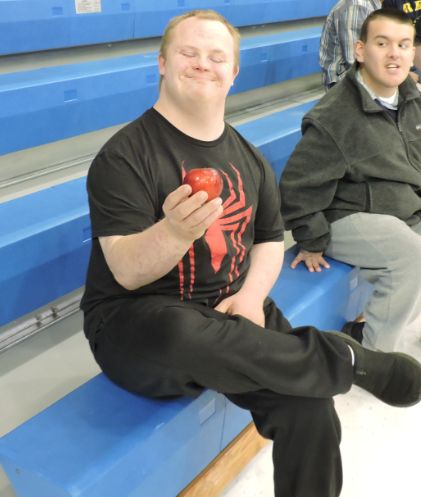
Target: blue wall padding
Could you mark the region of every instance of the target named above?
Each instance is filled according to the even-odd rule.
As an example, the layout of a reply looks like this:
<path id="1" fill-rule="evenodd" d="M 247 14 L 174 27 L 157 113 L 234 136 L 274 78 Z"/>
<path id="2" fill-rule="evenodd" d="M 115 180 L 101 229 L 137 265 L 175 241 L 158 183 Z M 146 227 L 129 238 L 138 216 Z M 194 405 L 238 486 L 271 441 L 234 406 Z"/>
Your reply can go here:
<path id="1" fill-rule="evenodd" d="M 53 49 L 72 46 L 103 43 L 131 39 L 161 36 L 170 19 L 175 16 L 196 8 L 213 9 L 222 14 L 235 26 L 247 26 L 328 15 L 337 0 L 320 0 L 316 1 L 300 0 L 162 0 L 155 1 L 145 0 L 101 0 L 101 12 L 82 14 L 76 14 L 75 0 L 0 0 L 0 55 L 14 53 Z"/>
<path id="2" fill-rule="evenodd" d="M 0 327 L 84 285 L 90 250 L 90 226 L 89 209 L 85 185 L 86 179 L 81 178 L 0 204 L 0 299 L 2 303 L 0 315 Z M 281 173 L 281 164 L 285 163 L 301 136 L 300 128 L 302 117 L 315 103 L 311 102 L 240 125 L 236 128 L 251 142 L 258 147 L 275 169 L 278 179 Z"/>
<path id="3" fill-rule="evenodd" d="M 196 400 L 185 398 L 165 402 L 138 397 L 121 389 L 100 374 L 2 438 L 0 442 L 0 462 L 19 497 L 132 497 L 137 496 L 160 497 L 173 497 L 189 484 L 251 421 L 250 413 L 235 406 L 218 393 L 207 390 Z M 289 267 L 297 252 L 296 246 L 286 252 L 284 268 L 270 295 L 294 326 L 310 324 L 322 329 L 327 322 L 337 328 L 345 322 L 351 293 L 361 293 L 361 288 L 353 284 L 359 270 L 330 259 L 331 269 L 311 274 L 303 265 L 294 270 Z M 351 311 L 356 316 L 360 309 L 355 308 Z"/>
<path id="4" fill-rule="evenodd" d="M 6 154 L 83 134 L 134 120 L 155 103 L 158 97 L 159 72 L 157 62 L 157 52 L 117 58 L 0 75 L 0 155 Z M 241 68 L 230 94 L 235 94 L 318 72 L 318 49 L 321 27 L 247 39 L 241 43 Z"/>

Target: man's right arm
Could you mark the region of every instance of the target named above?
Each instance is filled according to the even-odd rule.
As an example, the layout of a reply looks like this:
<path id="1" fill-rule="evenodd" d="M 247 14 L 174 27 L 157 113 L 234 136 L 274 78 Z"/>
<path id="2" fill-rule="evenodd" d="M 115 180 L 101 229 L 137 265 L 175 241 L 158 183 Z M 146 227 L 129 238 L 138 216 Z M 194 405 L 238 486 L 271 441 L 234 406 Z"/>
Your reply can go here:
<path id="1" fill-rule="evenodd" d="M 173 269 L 183 257 L 193 242 L 202 236 L 206 230 L 222 213 L 221 199 L 219 198 L 206 203 L 206 193 L 199 192 L 191 197 L 191 186 L 183 185 L 166 197 L 163 207 L 165 218 L 143 232 L 132 235 L 101 237 L 99 239 L 106 261 L 117 282 L 126 289 L 133 290 L 157 280 Z"/>

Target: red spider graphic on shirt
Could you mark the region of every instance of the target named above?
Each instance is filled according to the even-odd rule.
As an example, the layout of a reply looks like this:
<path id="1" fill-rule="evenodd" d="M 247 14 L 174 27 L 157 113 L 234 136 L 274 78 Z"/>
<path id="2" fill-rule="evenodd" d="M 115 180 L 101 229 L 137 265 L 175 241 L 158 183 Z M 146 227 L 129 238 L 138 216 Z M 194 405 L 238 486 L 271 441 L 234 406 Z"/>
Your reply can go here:
<path id="1" fill-rule="evenodd" d="M 246 203 L 241 176 L 238 170 L 230 163 L 230 165 L 236 177 L 238 187 L 236 192 L 229 176 L 221 170 L 227 181 L 229 189 L 229 196 L 223 204 L 223 213 L 207 230 L 205 234 L 205 239 L 209 247 L 211 255 L 211 264 L 214 270 L 215 274 L 220 270 L 222 261 L 227 254 L 228 250 L 226 239 L 223 232 L 229 232 L 232 245 L 235 251 L 231 261 L 230 271 L 228 275 L 229 283 L 224 290 L 220 290 L 219 298 L 225 293 L 229 292 L 229 285 L 234 280 L 234 276 L 239 277 L 238 266 L 244 259 L 246 248 L 242 243 L 242 236 L 251 218 L 253 206 L 245 209 Z M 192 244 L 189 250 L 190 274 L 190 283 L 188 295 L 190 299 L 193 291 L 195 276 L 195 264 L 194 247 Z M 178 264 L 179 270 L 181 299 L 184 299 L 184 286 L 185 280 L 183 259 Z M 183 179 L 185 175 L 184 162 L 182 168 Z"/>

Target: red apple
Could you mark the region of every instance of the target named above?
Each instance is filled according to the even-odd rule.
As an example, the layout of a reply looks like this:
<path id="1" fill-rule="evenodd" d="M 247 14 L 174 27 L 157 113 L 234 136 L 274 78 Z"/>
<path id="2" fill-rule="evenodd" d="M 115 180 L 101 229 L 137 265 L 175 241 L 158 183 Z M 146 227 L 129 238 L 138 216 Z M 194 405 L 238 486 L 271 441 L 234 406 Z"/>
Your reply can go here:
<path id="1" fill-rule="evenodd" d="M 205 191 L 208 195 L 207 202 L 219 197 L 223 189 L 223 180 L 221 175 L 215 168 L 203 168 L 201 169 L 194 169 L 189 171 L 184 177 L 183 184 L 189 184 L 192 188 L 192 195 L 200 191 Z"/>

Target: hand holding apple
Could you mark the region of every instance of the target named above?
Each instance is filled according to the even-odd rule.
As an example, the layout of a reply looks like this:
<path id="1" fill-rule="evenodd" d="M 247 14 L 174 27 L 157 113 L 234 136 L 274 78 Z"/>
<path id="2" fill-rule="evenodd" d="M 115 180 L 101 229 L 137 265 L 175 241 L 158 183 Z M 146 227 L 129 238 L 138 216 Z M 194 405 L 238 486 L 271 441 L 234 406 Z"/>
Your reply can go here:
<path id="1" fill-rule="evenodd" d="M 202 236 L 209 227 L 223 212 L 222 204 L 222 200 L 219 196 L 210 201 L 207 193 L 201 190 L 193 195 L 191 185 L 184 184 L 168 195 L 163 205 L 163 209 L 165 216 L 164 222 L 170 230 L 173 236 L 179 239 L 187 240 L 191 243 Z"/>
<path id="2" fill-rule="evenodd" d="M 192 169 L 184 176 L 183 184 L 187 184 L 191 186 L 192 190 L 191 196 L 200 191 L 205 191 L 208 196 L 206 203 L 220 196 L 223 189 L 223 180 L 221 175 L 215 168 L 202 168 L 200 169 Z"/>

